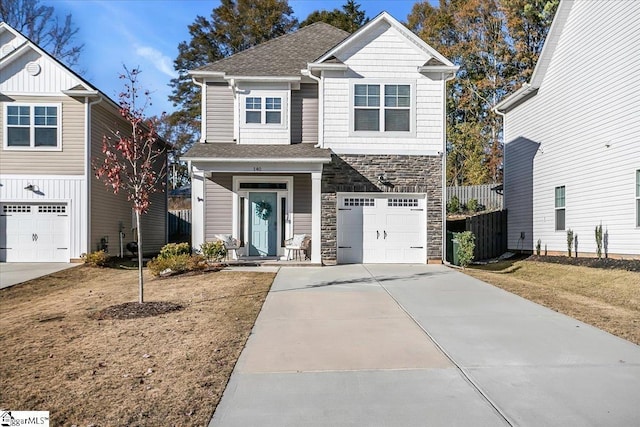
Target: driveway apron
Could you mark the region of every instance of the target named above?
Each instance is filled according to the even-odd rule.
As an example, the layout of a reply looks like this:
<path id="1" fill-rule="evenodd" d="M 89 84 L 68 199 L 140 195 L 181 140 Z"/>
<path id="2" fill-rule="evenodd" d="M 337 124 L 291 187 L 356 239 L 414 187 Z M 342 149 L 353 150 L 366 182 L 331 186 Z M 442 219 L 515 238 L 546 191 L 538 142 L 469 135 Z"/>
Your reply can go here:
<path id="1" fill-rule="evenodd" d="M 640 417 L 636 396 L 640 395 L 640 347 L 445 267 L 421 265 L 352 265 L 320 268 L 281 268 L 209 426 L 394 426 L 457 425 L 462 426 L 539 425 L 638 425 Z"/>

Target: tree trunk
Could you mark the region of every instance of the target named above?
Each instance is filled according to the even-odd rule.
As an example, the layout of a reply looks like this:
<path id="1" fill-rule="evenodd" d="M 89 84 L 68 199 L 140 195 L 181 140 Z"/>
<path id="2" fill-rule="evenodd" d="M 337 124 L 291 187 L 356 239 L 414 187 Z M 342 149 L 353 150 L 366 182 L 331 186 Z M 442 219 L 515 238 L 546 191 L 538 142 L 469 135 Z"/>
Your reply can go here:
<path id="1" fill-rule="evenodd" d="M 140 213 L 136 210 L 136 221 L 137 233 L 138 255 L 138 270 L 139 276 L 138 280 L 139 288 L 139 302 L 141 305 L 144 301 L 143 286 L 143 266 L 142 243 L 140 221 Z"/>

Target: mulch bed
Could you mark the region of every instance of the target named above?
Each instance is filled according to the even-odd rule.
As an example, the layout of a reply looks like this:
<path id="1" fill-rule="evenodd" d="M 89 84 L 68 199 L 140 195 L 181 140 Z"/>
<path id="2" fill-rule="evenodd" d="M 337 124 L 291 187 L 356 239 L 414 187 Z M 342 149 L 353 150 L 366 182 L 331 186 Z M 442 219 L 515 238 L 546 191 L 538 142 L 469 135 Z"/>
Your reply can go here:
<path id="1" fill-rule="evenodd" d="M 557 264 L 581 266 L 588 267 L 606 269 L 615 269 L 636 272 L 640 272 L 640 260 L 629 260 L 605 258 L 577 258 L 565 256 L 542 256 L 533 255 L 527 258 L 527 260 L 532 261 L 553 263 Z"/>
<path id="2" fill-rule="evenodd" d="M 118 320 L 139 318 L 156 316 L 181 310 L 185 307 L 178 304 L 167 302 L 145 302 L 141 303 L 135 302 L 129 302 L 108 307 L 91 315 L 91 317 L 97 320 L 118 319 Z"/>

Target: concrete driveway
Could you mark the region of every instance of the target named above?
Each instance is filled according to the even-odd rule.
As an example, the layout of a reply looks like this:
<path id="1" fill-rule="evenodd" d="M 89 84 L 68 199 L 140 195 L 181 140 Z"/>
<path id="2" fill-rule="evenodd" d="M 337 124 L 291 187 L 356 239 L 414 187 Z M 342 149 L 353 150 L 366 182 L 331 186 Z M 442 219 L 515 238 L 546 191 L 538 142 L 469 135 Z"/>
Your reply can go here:
<path id="1" fill-rule="evenodd" d="M 0 263 L 0 289 L 6 288 L 14 285 L 40 277 L 82 264 L 74 263 L 4 263 Z"/>
<path id="2" fill-rule="evenodd" d="M 525 426 L 589 426 L 640 425 L 640 347 L 450 269 L 439 266 L 354 265 L 318 268 L 282 268 L 278 275 L 209 426 L 470 426 L 520 425 Z"/>

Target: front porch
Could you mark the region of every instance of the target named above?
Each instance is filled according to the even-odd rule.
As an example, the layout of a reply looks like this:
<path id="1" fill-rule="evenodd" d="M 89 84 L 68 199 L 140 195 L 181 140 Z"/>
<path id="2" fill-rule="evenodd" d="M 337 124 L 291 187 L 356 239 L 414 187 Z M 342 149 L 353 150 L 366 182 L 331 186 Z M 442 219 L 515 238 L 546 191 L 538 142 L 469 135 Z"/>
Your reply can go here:
<path id="1" fill-rule="evenodd" d="M 279 265 L 289 265 L 295 263 L 302 265 L 321 265 L 321 181 L 323 164 L 331 162 L 330 150 L 319 149 L 309 144 L 285 145 L 269 145 L 207 144 L 202 143 L 195 146 L 184 158 L 189 161 L 192 175 L 192 245 L 197 249 L 202 242 L 218 240 L 222 236 L 231 236 L 239 242 L 233 261 L 239 263 L 275 263 Z M 286 240 L 303 235 L 310 236 L 310 260 L 287 261 Z"/>

